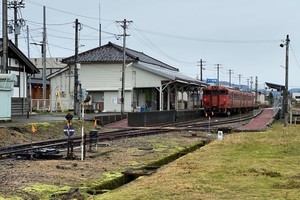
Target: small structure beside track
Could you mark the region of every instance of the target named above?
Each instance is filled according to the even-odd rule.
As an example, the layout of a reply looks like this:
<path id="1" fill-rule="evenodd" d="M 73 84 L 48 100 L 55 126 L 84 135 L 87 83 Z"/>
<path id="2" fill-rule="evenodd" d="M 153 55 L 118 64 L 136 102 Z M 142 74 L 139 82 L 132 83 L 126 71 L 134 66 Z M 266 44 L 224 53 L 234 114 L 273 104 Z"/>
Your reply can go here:
<path id="1" fill-rule="evenodd" d="M 142 112 L 136 112 L 128 113 L 128 126 L 134 127 L 143 126 L 147 126 L 165 124 L 170 124 L 181 121 L 198 118 L 203 115 L 203 109 L 196 109 L 194 110 L 184 110 L 178 111 L 174 110 L 168 111 L 162 111 Z"/>

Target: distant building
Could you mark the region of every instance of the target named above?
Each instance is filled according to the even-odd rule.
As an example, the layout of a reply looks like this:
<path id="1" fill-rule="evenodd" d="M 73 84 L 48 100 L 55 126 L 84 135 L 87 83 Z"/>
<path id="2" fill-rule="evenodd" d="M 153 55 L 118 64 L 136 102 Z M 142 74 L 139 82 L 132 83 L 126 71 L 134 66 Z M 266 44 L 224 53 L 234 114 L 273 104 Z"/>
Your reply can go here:
<path id="1" fill-rule="evenodd" d="M 32 99 L 42 99 L 42 93 L 43 79 L 42 74 L 43 76 L 43 65 L 42 58 L 30 58 L 31 62 L 39 69 L 40 73 L 38 74 L 33 74 L 31 78 L 32 94 L 31 93 Z M 51 74 L 57 71 L 66 66 L 66 64 L 61 63 L 61 60 L 64 59 L 60 57 L 56 57 L 54 58 L 46 58 L 46 77 Z M 49 99 L 50 89 L 50 81 L 48 80 L 46 80 L 46 87 L 47 85 L 46 94 L 46 99 Z"/>
<path id="2" fill-rule="evenodd" d="M 268 105 L 269 103 L 270 102 L 266 101 L 266 95 L 260 92 L 259 92 L 257 96 L 257 101 L 258 105 L 261 105 L 259 106 L 264 105 Z"/>
<path id="3" fill-rule="evenodd" d="M 40 73 L 39 69 L 29 60 L 27 56 L 25 56 L 23 52 L 9 40 L 8 45 L 8 59 L 7 74 L 16 74 L 16 81 L 14 82 L 14 86 L 12 98 L 12 104 L 11 108 L 12 110 L 11 115 L 21 115 L 26 114 L 29 110 L 30 91 L 28 85 L 31 76 Z M 3 41 L 4 40 L 0 39 L 0 53 L 2 56 L 3 46 Z M 0 65 L 0 69 L 4 69 L 2 63 Z M 2 109 L 1 104 L 0 105 L 0 109 Z"/>
<path id="4" fill-rule="evenodd" d="M 300 103 L 300 93 L 292 93 L 292 99 L 296 101 L 296 103 Z"/>

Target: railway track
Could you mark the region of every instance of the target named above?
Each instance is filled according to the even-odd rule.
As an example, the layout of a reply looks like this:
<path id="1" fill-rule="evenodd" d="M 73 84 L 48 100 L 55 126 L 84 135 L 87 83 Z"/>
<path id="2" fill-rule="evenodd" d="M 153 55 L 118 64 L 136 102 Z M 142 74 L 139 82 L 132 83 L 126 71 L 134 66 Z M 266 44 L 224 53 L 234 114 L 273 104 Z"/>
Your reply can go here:
<path id="1" fill-rule="evenodd" d="M 10 156 L 11 157 L 19 153 L 33 152 L 38 150 L 50 148 L 54 148 L 61 149 L 58 151 L 63 151 L 62 149 L 66 148 L 68 144 L 68 138 L 64 139 L 57 139 L 35 142 L 9 146 L 0 148 L 0 157 L 6 157 Z M 90 144 L 91 140 L 95 142 L 97 140 L 99 142 L 103 141 L 112 140 L 124 137 L 132 137 L 144 135 L 157 134 L 173 131 L 169 129 L 164 129 L 154 128 L 152 129 L 135 129 L 119 130 L 107 132 L 98 132 L 98 134 L 97 138 L 91 138 L 88 136 L 86 136 L 85 142 Z M 72 143 L 72 147 L 77 147 L 81 145 L 82 141 L 82 137 L 72 137 L 71 136 L 70 141 Z"/>
<path id="2" fill-rule="evenodd" d="M 92 142 L 98 141 L 99 142 L 103 141 L 112 140 L 124 137 L 132 137 L 146 135 L 154 134 L 158 134 L 173 131 L 199 131 L 214 132 L 221 127 L 225 127 L 231 124 L 240 123 L 251 120 L 253 118 L 253 114 L 247 114 L 247 115 L 232 117 L 224 119 L 225 118 L 214 118 L 214 121 L 206 118 L 192 120 L 185 122 L 180 122 L 170 125 L 171 124 L 158 127 L 153 127 L 135 128 L 122 130 L 118 130 L 106 132 L 98 132 L 96 139 L 95 137 L 91 138 L 87 135 L 84 141 L 88 144 Z M 52 148 L 56 148 L 63 152 L 68 145 L 68 141 L 72 143 L 72 148 L 80 146 L 82 143 L 82 137 L 78 136 L 76 137 L 71 137 L 69 141 L 68 138 L 62 139 L 57 139 L 26 143 L 4 147 L 0 147 L 0 157 L 12 157 L 19 153 L 22 153 L 38 151 L 42 149 Z"/>
<path id="3" fill-rule="evenodd" d="M 217 117 L 211 118 L 203 117 L 198 119 L 192 120 L 185 122 L 179 122 L 172 125 L 171 126 L 171 127 L 175 127 L 178 129 L 193 130 L 204 131 L 210 129 L 210 131 L 215 130 L 216 130 L 220 127 L 225 127 L 231 125 L 235 126 L 236 125 L 241 125 L 249 121 L 254 117 L 260 113 L 260 111 L 258 111 L 254 116 L 253 113 L 244 114 L 238 116 L 234 116 L 227 118 L 222 117 L 224 118 Z M 167 127 L 171 125 L 167 125 L 163 127 Z"/>

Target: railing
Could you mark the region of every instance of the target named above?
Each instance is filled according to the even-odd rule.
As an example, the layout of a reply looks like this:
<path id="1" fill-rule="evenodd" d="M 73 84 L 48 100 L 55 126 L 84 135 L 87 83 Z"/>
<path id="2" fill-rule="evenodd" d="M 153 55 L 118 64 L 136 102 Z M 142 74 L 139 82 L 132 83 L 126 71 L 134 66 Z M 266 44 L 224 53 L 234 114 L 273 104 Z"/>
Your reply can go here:
<path id="1" fill-rule="evenodd" d="M 50 111 L 50 99 L 31 99 L 31 101 L 30 108 L 31 112 L 38 111 Z"/>
<path id="2" fill-rule="evenodd" d="M 273 106 L 274 112 L 274 116 L 278 114 L 279 111 L 281 111 L 282 103 L 282 98 L 281 97 L 277 99 L 278 100 L 274 102 Z"/>

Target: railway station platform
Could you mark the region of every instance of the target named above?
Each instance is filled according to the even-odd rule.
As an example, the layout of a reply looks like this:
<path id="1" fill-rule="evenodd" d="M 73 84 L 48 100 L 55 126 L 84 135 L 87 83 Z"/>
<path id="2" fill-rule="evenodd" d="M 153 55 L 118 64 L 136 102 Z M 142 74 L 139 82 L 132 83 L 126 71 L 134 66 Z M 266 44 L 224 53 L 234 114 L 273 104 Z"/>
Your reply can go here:
<path id="1" fill-rule="evenodd" d="M 13 126 L 17 124 L 35 123 L 44 122 L 67 121 L 65 119 L 66 113 L 51 113 L 53 114 L 48 113 L 50 114 L 40 115 L 34 114 L 27 116 L 26 115 L 14 116 L 11 117 L 11 121 L 0 121 L 0 127 L 6 127 Z M 84 120 L 88 121 L 92 121 L 97 120 L 97 123 L 103 125 L 121 121 L 125 118 L 127 118 L 127 115 L 122 115 L 119 113 L 98 113 L 96 114 L 85 114 L 84 116 Z M 74 115 L 73 119 L 78 119 L 78 117 Z M 127 125 L 127 120 L 126 123 Z"/>
<path id="2" fill-rule="evenodd" d="M 254 118 L 247 124 L 243 126 L 236 129 L 236 131 L 251 132 L 261 131 L 265 131 L 270 125 L 271 124 L 278 113 L 279 111 L 279 109 L 271 108 L 267 108 L 263 110 L 262 111 L 262 112 Z"/>

